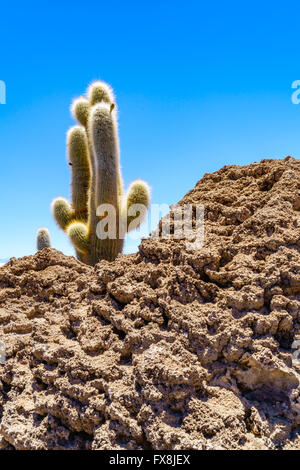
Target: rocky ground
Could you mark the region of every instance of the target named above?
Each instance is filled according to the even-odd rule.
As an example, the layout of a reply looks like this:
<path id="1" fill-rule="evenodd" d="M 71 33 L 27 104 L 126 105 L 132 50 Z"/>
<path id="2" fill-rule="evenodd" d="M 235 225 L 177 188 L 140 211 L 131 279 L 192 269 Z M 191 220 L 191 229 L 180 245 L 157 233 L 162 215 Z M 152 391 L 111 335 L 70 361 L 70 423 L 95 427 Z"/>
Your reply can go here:
<path id="1" fill-rule="evenodd" d="M 5 349 L 6 361 L 0 368 L 0 449 L 300 449 L 300 365 L 292 354 L 292 344 L 300 334 L 300 161 L 287 156 L 284 160 L 266 160 L 246 166 L 227 166 L 215 173 L 205 175 L 179 204 L 205 204 L 205 245 L 196 251 L 188 250 L 185 241 L 172 239 L 144 239 L 135 255 L 122 255 L 113 263 L 101 262 L 95 268 L 89 267 L 55 250 L 45 250 L 33 256 L 12 260 L 0 269 L 0 341 Z"/>

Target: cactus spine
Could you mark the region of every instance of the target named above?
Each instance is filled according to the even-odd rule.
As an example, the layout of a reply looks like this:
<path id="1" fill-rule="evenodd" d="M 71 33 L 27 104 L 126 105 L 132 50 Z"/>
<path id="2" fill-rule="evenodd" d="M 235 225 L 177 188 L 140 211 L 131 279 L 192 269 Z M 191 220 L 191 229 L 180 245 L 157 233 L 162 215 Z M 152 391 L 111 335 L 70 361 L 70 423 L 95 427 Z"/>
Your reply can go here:
<path id="1" fill-rule="evenodd" d="M 59 227 L 65 231 L 74 245 L 78 259 L 90 265 L 94 265 L 102 259 L 112 261 L 122 251 L 125 233 L 137 227 L 145 216 L 150 200 L 150 192 L 147 183 L 141 180 L 131 183 L 128 192 L 124 195 L 122 178 L 120 169 L 119 146 L 115 100 L 112 90 L 106 83 L 97 80 L 88 88 L 87 99 L 81 96 L 74 101 L 71 108 L 72 114 L 80 125 L 75 126 L 70 129 L 67 135 L 68 158 L 72 174 L 71 181 L 72 203 L 61 197 L 55 199 L 52 204 L 53 215 Z M 128 210 L 134 204 L 140 204 L 142 215 L 135 226 L 134 221 L 136 216 L 128 215 Z M 114 221 L 112 234 L 104 229 L 108 226 L 105 222 L 107 215 L 112 217 Z"/>
<path id="2" fill-rule="evenodd" d="M 41 228 L 39 229 L 38 229 L 36 238 L 37 242 L 37 251 L 40 251 L 44 249 L 45 248 L 51 248 L 50 234 L 47 228 Z"/>

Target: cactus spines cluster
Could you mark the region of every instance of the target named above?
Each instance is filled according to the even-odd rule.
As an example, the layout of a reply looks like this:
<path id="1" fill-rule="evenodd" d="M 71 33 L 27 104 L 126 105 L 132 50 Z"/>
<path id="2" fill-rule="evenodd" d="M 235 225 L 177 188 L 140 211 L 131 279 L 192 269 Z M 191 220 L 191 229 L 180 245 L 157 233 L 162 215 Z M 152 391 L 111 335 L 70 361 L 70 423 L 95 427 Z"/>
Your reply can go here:
<path id="1" fill-rule="evenodd" d="M 73 101 L 71 108 L 72 114 L 79 124 L 70 129 L 67 136 L 68 159 L 71 171 L 71 203 L 64 198 L 60 197 L 55 199 L 52 204 L 52 212 L 59 227 L 65 231 L 74 245 L 78 259 L 90 265 L 94 265 L 102 259 L 113 261 L 123 248 L 125 233 L 138 227 L 145 216 L 150 202 L 150 194 L 149 185 L 140 179 L 130 184 L 128 191 L 124 194 L 120 165 L 118 132 L 115 99 L 113 92 L 110 86 L 101 81 L 96 81 L 89 86 L 86 98 L 81 96 Z M 106 225 L 106 218 L 110 215 L 114 218 L 113 233 L 105 230 Z M 130 210 L 133 205 L 138 205 L 136 210 Z"/>
<path id="2" fill-rule="evenodd" d="M 40 251 L 44 249 L 45 248 L 51 248 L 51 243 L 50 236 L 49 232 L 47 228 L 41 228 L 39 229 L 38 229 L 36 238 L 37 246 L 37 251 Z"/>

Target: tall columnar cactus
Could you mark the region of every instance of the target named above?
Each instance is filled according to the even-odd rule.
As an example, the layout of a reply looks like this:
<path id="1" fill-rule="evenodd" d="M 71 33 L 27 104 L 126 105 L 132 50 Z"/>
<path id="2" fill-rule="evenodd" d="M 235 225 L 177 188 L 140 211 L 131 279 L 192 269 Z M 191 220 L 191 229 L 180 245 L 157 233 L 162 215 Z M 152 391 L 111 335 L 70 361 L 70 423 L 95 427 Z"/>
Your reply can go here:
<path id="1" fill-rule="evenodd" d="M 45 248 L 50 248 L 51 246 L 50 236 L 49 232 L 47 228 L 42 228 L 38 229 L 36 238 L 37 244 L 37 251 L 40 251 Z"/>
<path id="2" fill-rule="evenodd" d="M 71 108 L 71 112 L 79 124 L 71 128 L 67 135 L 68 159 L 72 174 L 71 183 L 71 203 L 61 197 L 55 199 L 52 204 L 53 215 L 58 225 L 67 233 L 75 248 L 78 259 L 90 265 L 94 265 L 102 259 L 113 261 L 123 248 L 125 233 L 139 226 L 146 214 L 150 199 L 150 192 L 147 183 L 141 180 L 137 180 L 130 185 L 128 191 L 124 195 L 122 178 L 120 169 L 119 146 L 115 100 L 112 89 L 105 82 L 97 81 L 90 85 L 87 92 L 87 98 L 81 96 L 74 101 Z M 106 230 L 108 217 L 112 217 L 114 222 L 112 226 L 116 230 L 111 232 Z"/>

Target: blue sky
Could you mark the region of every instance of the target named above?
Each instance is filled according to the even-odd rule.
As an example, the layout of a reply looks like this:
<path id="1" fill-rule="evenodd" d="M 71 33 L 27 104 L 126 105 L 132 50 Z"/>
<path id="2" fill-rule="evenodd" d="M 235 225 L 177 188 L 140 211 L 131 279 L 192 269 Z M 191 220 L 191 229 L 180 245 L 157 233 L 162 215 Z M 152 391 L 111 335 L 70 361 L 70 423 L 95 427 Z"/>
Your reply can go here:
<path id="1" fill-rule="evenodd" d="M 1 42 L 0 79 L 5 81 L 7 89 L 6 105 L 0 105 L 0 145 L 1 167 L 0 201 L 1 214 L 0 259 L 35 253 L 35 232 L 41 226 L 47 226 L 51 233 L 53 246 L 69 254 L 74 253 L 65 235 L 54 225 L 49 207 L 53 198 L 60 195 L 69 197 L 69 169 L 66 163 L 65 133 L 73 123 L 69 110 L 71 99 L 83 93 L 93 79 L 103 79 L 113 85 L 118 101 L 122 168 L 126 185 L 139 176 L 151 183 L 153 203 L 176 203 L 207 172 L 215 171 L 226 164 L 245 164 L 268 157 L 280 158 L 289 155 L 300 156 L 300 105 L 291 104 L 292 82 L 300 78 L 299 2 L 221 1 L 106 1 L 52 1 L 39 2 L 27 1 L 2 2 L 0 38 Z M 137 242 L 126 244 L 126 251 L 135 251 Z"/>

